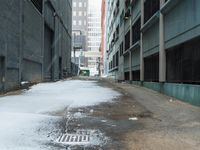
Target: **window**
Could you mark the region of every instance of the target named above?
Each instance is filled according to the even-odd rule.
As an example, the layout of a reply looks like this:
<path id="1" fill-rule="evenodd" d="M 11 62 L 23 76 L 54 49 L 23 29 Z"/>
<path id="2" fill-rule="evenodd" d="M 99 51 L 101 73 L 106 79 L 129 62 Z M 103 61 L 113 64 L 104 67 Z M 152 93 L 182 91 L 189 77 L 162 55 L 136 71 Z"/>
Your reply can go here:
<path id="1" fill-rule="evenodd" d="M 79 12 L 79 16 L 82 16 L 82 12 L 80 10 Z"/>
<path id="2" fill-rule="evenodd" d="M 85 10 L 84 12 L 84 16 L 87 16 L 87 12 Z"/>
<path id="3" fill-rule="evenodd" d="M 116 42 L 119 38 L 119 24 L 116 29 L 116 31 L 115 36 L 116 34 L 115 40 Z"/>
<path id="4" fill-rule="evenodd" d="M 114 54 L 113 56 L 113 68 L 117 67 L 116 66 L 116 58 L 115 60 L 116 56 Z"/>
<path id="5" fill-rule="evenodd" d="M 82 7 L 82 2 L 79 2 L 79 7 Z"/>
<path id="6" fill-rule="evenodd" d="M 128 8 L 130 4 L 130 0 L 125 0 L 125 4 L 126 8 Z"/>
<path id="7" fill-rule="evenodd" d="M 119 52 L 117 52 L 116 55 L 116 67 L 120 66 L 119 65 Z"/>
<path id="8" fill-rule="evenodd" d="M 87 3 L 85 1 L 84 3 L 84 7 L 87 7 Z"/>
<path id="9" fill-rule="evenodd" d="M 159 80 L 159 56 L 157 52 L 156 54 L 149 56 L 145 58 L 144 59 L 144 80 L 150 82 L 158 82 Z"/>
<path id="10" fill-rule="evenodd" d="M 73 25 L 76 25 L 76 20 L 73 20 Z"/>
<path id="11" fill-rule="evenodd" d="M 200 37 L 198 38 L 193 40 L 182 44 L 168 50 L 167 51 L 167 75 L 167 80 L 168 82 L 183 83 L 196 84 L 200 84 L 200 71 L 199 67 L 200 63 Z"/>
<path id="12" fill-rule="evenodd" d="M 80 19 L 79 21 L 79 25 L 82 25 L 82 21 Z"/>
<path id="13" fill-rule="evenodd" d="M 128 81 L 130 77 L 129 72 L 125 72 L 124 75 L 125 80 Z"/>
<path id="14" fill-rule="evenodd" d="M 73 11 L 73 16 L 76 16 L 76 11 Z"/>
<path id="15" fill-rule="evenodd" d="M 124 55 L 123 54 L 123 50 L 124 46 L 123 41 L 120 45 L 120 56 Z"/>
<path id="16" fill-rule="evenodd" d="M 134 25 L 132 27 L 132 43 L 133 45 L 138 41 L 140 40 L 140 33 L 141 23 L 141 19 L 138 19 Z"/>
<path id="17" fill-rule="evenodd" d="M 146 0 L 144 4 L 144 21 L 145 23 L 159 10 L 160 6 L 160 0 Z"/>
<path id="18" fill-rule="evenodd" d="M 73 7 L 76 7 L 77 6 L 75 1 L 74 3 L 73 1 Z"/>
<path id="19" fill-rule="evenodd" d="M 43 5 L 43 0 L 31 0 L 31 1 L 39 12 L 42 13 Z"/>
<path id="20" fill-rule="evenodd" d="M 127 51 L 130 47 L 130 30 L 125 36 L 125 51 Z"/>
<path id="21" fill-rule="evenodd" d="M 140 81 L 140 70 L 134 70 L 136 71 L 132 71 L 132 80 L 135 81 Z"/>

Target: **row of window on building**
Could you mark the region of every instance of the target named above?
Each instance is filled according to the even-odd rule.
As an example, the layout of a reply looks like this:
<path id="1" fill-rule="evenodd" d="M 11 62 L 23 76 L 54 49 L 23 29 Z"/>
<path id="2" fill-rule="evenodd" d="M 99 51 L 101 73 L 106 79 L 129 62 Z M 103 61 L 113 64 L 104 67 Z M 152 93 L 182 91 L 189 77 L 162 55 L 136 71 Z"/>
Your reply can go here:
<path id="1" fill-rule="evenodd" d="M 101 39 L 100 35 L 101 37 L 101 33 L 89 32 L 88 35 L 90 36 L 94 36 L 99 38 L 97 38 L 98 40 Z"/>
<path id="2" fill-rule="evenodd" d="M 117 69 L 117 68 L 119 65 L 119 52 L 117 51 L 113 56 L 112 61 L 110 61 L 109 66 L 109 70 L 116 69 Z"/>
<path id="3" fill-rule="evenodd" d="M 87 16 L 87 12 L 85 11 L 73 11 L 73 15 L 74 17 L 79 16 L 79 17 L 84 16 L 86 17 Z"/>
<path id="4" fill-rule="evenodd" d="M 100 46 L 100 43 L 96 42 L 97 43 L 90 42 L 89 41 L 88 46 L 96 46 L 94 47 L 99 46 Z"/>
<path id="5" fill-rule="evenodd" d="M 81 7 L 87 7 L 87 3 L 85 2 L 73 2 L 73 7 L 78 7 L 76 6 Z"/>
<path id="6" fill-rule="evenodd" d="M 78 25 L 82 26 L 80 25 L 85 25 L 86 27 L 87 23 L 86 20 L 82 21 L 83 20 L 73 20 L 73 25 L 76 25 L 74 26 Z"/>

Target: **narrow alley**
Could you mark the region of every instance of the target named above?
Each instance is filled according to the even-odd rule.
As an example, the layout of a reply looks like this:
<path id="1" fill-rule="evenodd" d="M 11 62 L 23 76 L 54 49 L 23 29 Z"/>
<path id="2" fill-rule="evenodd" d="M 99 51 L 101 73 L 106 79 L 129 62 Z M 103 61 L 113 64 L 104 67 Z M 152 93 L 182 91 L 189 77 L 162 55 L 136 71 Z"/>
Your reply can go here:
<path id="1" fill-rule="evenodd" d="M 0 150 L 200 150 L 200 23 L 200 0 L 0 0 L 0 120 Z"/>

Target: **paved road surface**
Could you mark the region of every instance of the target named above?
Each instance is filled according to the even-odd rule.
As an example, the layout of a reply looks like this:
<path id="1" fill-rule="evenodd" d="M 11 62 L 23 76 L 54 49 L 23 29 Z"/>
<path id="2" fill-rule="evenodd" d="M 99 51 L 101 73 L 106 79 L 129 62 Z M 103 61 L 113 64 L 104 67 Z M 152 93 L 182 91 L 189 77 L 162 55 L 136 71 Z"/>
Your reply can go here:
<path id="1" fill-rule="evenodd" d="M 68 149 L 79 150 L 83 149 L 90 150 L 162 150 L 200 150 L 200 108 L 189 105 L 176 100 L 171 99 L 171 98 L 147 89 L 122 83 L 117 83 L 106 80 L 99 80 L 98 85 L 111 88 L 121 93 L 122 95 L 111 103 L 103 103 L 97 106 L 78 108 L 69 111 L 71 115 L 75 114 L 75 117 L 69 121 L 68 130 L 71 131 L 75 131 L 78 129 L 94 130 L 99 132 L 100 140 L 103 142 L 99 145 L 94 146 L 69 146 Z"/>

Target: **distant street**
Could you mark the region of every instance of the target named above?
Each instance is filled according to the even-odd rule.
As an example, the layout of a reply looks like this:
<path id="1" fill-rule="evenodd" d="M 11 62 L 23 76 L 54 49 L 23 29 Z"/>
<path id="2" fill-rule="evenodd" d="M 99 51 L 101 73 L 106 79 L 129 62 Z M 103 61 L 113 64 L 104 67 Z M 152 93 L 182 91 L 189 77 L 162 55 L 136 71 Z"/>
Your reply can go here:
<path id="1" fill-rule="evenodd" d="M 33 86 L 29 91 L 20 91 L 0 97 L 0 115 L 1 119 L 0 130 L 0 144 L 1 150 L 63 150 L 154 150 L 199 150 L 200 144 L 200 108 L 189 105 L 147 89 L 130 85 L 125 83 L 118 83 L 104 79 L 97 80 L 79 79 L 73 79 L 65 81 L 61 81 L 54 83 L 43 83 Z"/>

